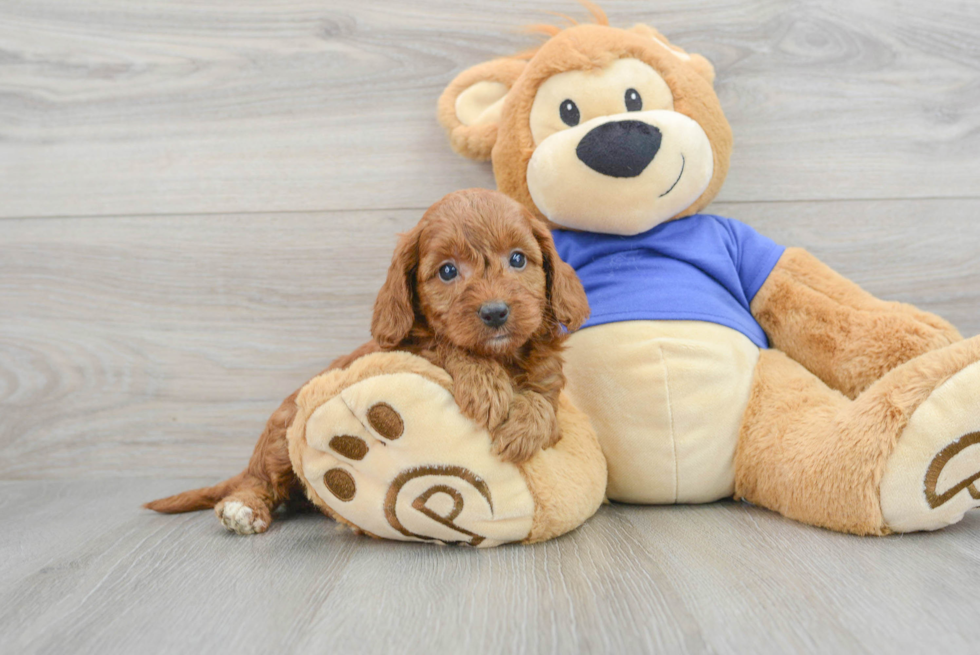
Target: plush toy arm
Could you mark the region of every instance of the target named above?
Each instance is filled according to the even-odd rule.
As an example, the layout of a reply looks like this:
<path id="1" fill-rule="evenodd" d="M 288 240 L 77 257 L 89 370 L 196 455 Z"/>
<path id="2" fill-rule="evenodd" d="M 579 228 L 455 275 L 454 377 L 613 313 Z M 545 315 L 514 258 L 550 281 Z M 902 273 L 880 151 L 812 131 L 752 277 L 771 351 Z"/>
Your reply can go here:
<path id="1" fill-rule="evenodd" d="M 907 304 L 879 300 L 828 267 L 804 250 L 791 247 L 785 252 L 752 302 L 750 311 L 768 335 L 771 344 L 803 365 L 830 386 L 853 398 L 891 369 L 922 354 L 962 339 L 957 330 L 945 320 Z"/>

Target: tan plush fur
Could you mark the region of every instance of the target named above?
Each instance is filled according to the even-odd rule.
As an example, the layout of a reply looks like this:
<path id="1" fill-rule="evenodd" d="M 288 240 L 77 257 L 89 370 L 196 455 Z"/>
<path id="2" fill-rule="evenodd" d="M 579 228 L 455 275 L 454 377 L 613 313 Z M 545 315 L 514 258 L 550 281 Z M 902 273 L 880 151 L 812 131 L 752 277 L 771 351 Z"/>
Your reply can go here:
<path id="1" fill-rule="evenodd" d="M 534 521 L 525 543 L 534 543 L 551 539 L 576 527 L 592 516 L 604 499 L 607 475 L 607 466 L 588 417 L 574 406 L 566 396 L 562 395 L 559 408 L 559 418 L 562 424 L 563 438 L 557 447 L 540 451 L 520 468 L 535 501 Z"/>
<path id="2" fill-rule="evenodd" d="M 906 304 L 879 300 L 833 271 L 802 249 L 789 247 L 752 303 L 752 313 L 766 332 L 772 345 L 802 364 L 828 385 L 852 399 L 891 369 L 922 354 L 948 345 L 962 339 L 956 329 L 943 319 Z"/>
<path id="3" fill-rule="evenodd" d="M 380 359 L 377 353 L 355 359 L 346 368 L 327 370 L 311 380 L 291 396 L 294 415 L 286 426 L 287 430 L 295 424 L 303 426 L 316 409 L 348 387 L 372 377 L 398 372 L 416 374 L 433 382 L 452 392 L 453 381 L 445 371 L 429 365 L 423 360 L 403 352 L 393 352 Z M 323 513 L 353 529 L 356 533 L 376 537 L 332 511 L 326 503 L 310 489 L 305 479 L 296 475 L 297 483 L 303 487 L 307 498 Z M 293 472 L 302 470 L 302 451 L 297 440 L 287 441 L 287 450 Z"/>
<path id="4" fill-rule="evenodd" d="M 492 61 L 470 69 L 457 77 L 439 99 L 438 114 L 441 124 L 449 131 L 451 145 L 456 152 L 469 158 L 480 161 L 489 159 L 497 136 L 497 123 L 492 123 L 471 126 L 463 125 L 456 117 L 456 97 L 475 83 L 481 81 L 498 82 L 510 87 L 523 70 L 526 62 L 518 59 L 506 58 Z"/>
<path id="5" fill-rule="evenodd" d="M 384 349 L 416 353 L 452 375 L 454 396 L 464 415 L 489 429 L 498 455 L 517 464 L 559 441 L 561 434 L 556 414 L 564 381 L 561 352 L 568 330 L 577 329 L 588 316 L 588 305 L 581 285 L 571 268 L 558 258 L 549 231 L 523 207 L 503 194 L 474 188 L 450 194 L 429 208 L 417 226 L 399 241 L 385 283 L 376 300 L 371 329 L 373 341 L 333 363 L 326 371 L 355 367 L 358 358 Z M 185 512 L 213 507 L 220 518 L 227 503 L 242 503 L 256 523 L 256 532 L 263 532 L 272 521 L 272 510 L 287 500 L 302 496 L 300 483 L 290 463 L 285 434 L 296 415 L 296 392 L 285 400 L 269 420 L 245 472 L 214 486 L 190 491 L 148 503 L 147 508 L 166 513 Z M 502 326 L 489 327 L 478 314 L 487 301 L 504 301 L 511 310 Z M 447 282 L 438 273 L 445 263 L 452 263 L 459 275 Z M 515 251 L 523 254 L 527 263 L 518 269 L 508 264 Z"/>

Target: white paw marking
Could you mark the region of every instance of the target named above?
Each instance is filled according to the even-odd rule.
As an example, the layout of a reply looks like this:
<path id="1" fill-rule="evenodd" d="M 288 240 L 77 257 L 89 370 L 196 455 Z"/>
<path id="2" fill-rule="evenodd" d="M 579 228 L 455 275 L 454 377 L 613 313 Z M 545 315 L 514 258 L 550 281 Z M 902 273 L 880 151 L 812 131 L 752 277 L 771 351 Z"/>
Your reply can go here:
<path id="1" fill-rule="evenodd" d="M 216 512 L 222 524 L 228 530 L 240 534 L 254 534 L 263 531 L 267 526 L 266 522 L 255 518 L 253 510 L 240 501 L 228 501 L 221 506 L 220 512 Z"/>

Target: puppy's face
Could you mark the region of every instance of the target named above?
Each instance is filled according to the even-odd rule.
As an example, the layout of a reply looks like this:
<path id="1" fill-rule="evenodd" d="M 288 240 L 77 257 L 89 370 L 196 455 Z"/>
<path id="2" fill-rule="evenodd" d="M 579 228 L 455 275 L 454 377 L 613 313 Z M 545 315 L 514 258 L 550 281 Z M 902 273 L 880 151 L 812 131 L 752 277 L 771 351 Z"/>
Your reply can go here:
<path id="1" fill-rule="evenodd" d="M 576 330 L 588 316 L 588 305 L 580 282 L 570 267 L 558 258 L 550 233 L 543 223 L 517 202 L 500 193 L 479 189 L 451 193 L 430 208 L 412 231 L 401 238 L 386 281 L 376 301 L 371 333 L 382 347 L 397 347 L 416 327 L 459 348 L 488 356 L 506 356 L 514 353 L 535 335 L 558 339 L 564 326 Z"/>
<path id="2" fill-rule="evenodd" d="M 524 212 L 514 203 L 486 202 L 481 198 L 475 202 L 454 204 L 432 217 L 422 229 L 419 242 L 420 259 L 416 279 L 419 306 L 431 330 L 457 347 L 486 355 L 511 353 L 524 344 L 543 324 L 547 302 L 547 280 L 542 252 Z"/>

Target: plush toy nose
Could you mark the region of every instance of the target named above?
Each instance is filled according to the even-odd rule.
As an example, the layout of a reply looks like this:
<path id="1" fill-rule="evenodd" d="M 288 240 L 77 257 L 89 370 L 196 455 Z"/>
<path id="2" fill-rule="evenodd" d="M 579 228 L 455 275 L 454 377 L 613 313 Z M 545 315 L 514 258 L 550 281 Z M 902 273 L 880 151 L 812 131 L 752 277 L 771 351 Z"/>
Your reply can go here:
<path id="1" fill-rule="evenodd" d="M 581 140 L 576 149 L 577 156 L 581 161 L 594 170 L 610 177 L 626 178 L 639 176 L 656 155 L 661 145 L 662 135 L 658 128 L 644 122 L 635 120 L 624 120 L 605 123 L 591 130 Z"/>
<path id="2" fill-rule="evenodd" d="M 499 301 L 492 301 L 482 304 L 478 311 L 481 320 L 488 326 L 493 328 L 497 328 L 505 324 L 508 320 L 510 308 L 506 303 Z"/>

